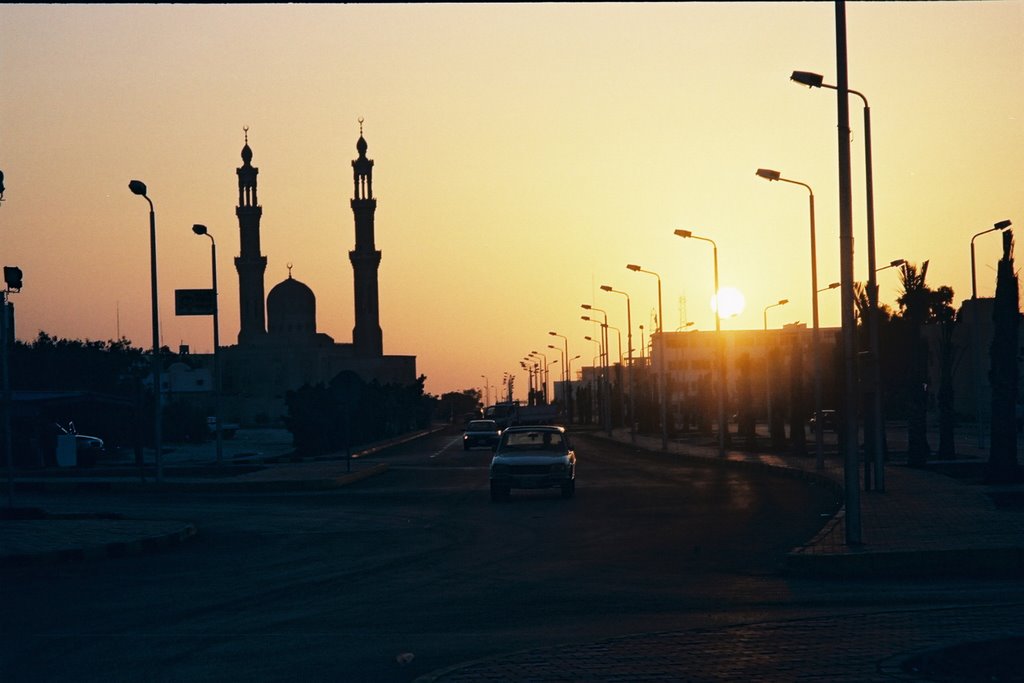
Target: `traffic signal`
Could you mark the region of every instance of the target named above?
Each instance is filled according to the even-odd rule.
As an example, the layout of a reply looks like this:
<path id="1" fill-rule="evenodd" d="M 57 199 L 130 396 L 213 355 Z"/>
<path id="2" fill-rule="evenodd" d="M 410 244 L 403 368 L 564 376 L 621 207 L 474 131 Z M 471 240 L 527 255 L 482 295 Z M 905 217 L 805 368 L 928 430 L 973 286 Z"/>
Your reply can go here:
<path id="1" fill-rule="evenodd" d="M 7 286 L 8 290 L 20 291 L 23 285 L 23 274 L 21 268 L 14 266 L 4 266 L 4 279 Z"/>

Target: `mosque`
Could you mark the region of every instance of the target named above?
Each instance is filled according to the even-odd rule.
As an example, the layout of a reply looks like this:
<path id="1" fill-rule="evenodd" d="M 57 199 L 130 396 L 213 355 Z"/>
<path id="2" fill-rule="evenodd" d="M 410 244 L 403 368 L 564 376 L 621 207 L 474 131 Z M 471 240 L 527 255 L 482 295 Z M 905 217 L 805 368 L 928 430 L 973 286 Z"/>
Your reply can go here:
<path id="1" fill-rule="evenodd" d="M 304 385 L 327 384 L 342 372 L 350 371 L 367 383 L 410 385 L 416 381 L 416 357 L 383 355 L 383 336 L 379 321 L 378 269 L 382 257 L 374 242 L 376 201 L 372 188 L 373 160 L 366 156 L 368 145 L 363 136 L 360 119 L 360 136 L 356 144 L 358 158 L 352 161 L 354 193 L 350 203 L 354 216 L 355 244 L 349 255 L 354 281 L 354 329 L 351 343 L 338 343 L 328 335 L 317 330 L 315 293 L 305 284 L 292 277 L 291 272 L 264 297 L 264 275 L 268 258 L 259 250 L 262 209 L 257 196 L 258 169 L 252 165 L 253 153 L 246 138 L 241 154 L 242 166 L 237 169 L 239 194 L 236 210 L 240 234 L 240 253 L 234 260 L 239 280 L 240 327 L 236 345 L 221 348 L 222 397 L 225 419 L 246 425 L 276 423 L 287 413 L 285 394 Z"/>

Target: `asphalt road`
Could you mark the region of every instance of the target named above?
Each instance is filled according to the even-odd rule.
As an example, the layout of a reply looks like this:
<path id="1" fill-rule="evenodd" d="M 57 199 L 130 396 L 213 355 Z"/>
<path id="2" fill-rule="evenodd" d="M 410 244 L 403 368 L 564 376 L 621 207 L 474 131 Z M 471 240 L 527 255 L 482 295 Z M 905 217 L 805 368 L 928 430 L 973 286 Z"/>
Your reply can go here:
<path id="1" fill-rule="evenodd" d="M 509 502 L 490 503 L 487 480 L 488 450 L 463 451 L 458 432 L 436 434 L 372 457 L 390 463 L 388 472 L 337 491 L 294 494 L 84 494 L 36 497 L 30 502 L 54 511 L 107 511 L 138 517 L 192 520 L 200 531 L 194 541 L 158 554 L 47 567 L 12 569 L 0 574 L 0 667 L 4 681 L 171 681 L 222 680 L 403 681 L 464 661 L 558 643 L 579 643 L 621 635 L 725 624 L 752 618 L 786 617 L 962 600 L 999 599 L 1000 585 L 826 583 L 788 578 L 779 572 L 785 552 L 813 536 L 838 505 L 830 489 L 756 472 L 699 465 L 582 437 L 576 443 L 579 460 L 576 498 L 561 500 L 558 490 L 514 492 Z"/>

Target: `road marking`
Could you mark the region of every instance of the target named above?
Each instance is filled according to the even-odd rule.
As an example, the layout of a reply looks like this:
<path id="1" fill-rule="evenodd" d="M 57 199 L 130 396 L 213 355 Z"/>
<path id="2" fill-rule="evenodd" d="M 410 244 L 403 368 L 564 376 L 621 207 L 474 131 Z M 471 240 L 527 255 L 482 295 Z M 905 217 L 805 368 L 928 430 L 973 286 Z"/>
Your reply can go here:
<path id="1" fill-rule="evenodd" d="M 461 436 L 454 438 L 448 443 L 438 451 L 429 456 L 432 459 L 443 453 L 452 447 L 461 440 Z"/>

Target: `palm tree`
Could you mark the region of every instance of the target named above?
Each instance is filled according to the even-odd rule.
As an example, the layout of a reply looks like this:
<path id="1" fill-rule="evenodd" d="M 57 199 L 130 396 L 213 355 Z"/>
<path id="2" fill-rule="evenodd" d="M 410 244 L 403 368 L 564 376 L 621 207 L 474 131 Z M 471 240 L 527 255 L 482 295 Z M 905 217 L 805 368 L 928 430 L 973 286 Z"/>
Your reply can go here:
<path id="1" fill-rule="evenodd" d="M 900 268 L 901 295 L 897 299 L 907 331 L 908 357 L 906 381 L 908 433 L 908 465 L 921 467 L 926 463 L 930 451 L 927 439 L 927 421 L 928 347 L 921 333 L 929 315 L 930 290 L 926 284 L 926 278 L 929 261 L 924 261 L 919 272 L 915 264 L 905 263 Z"/>

